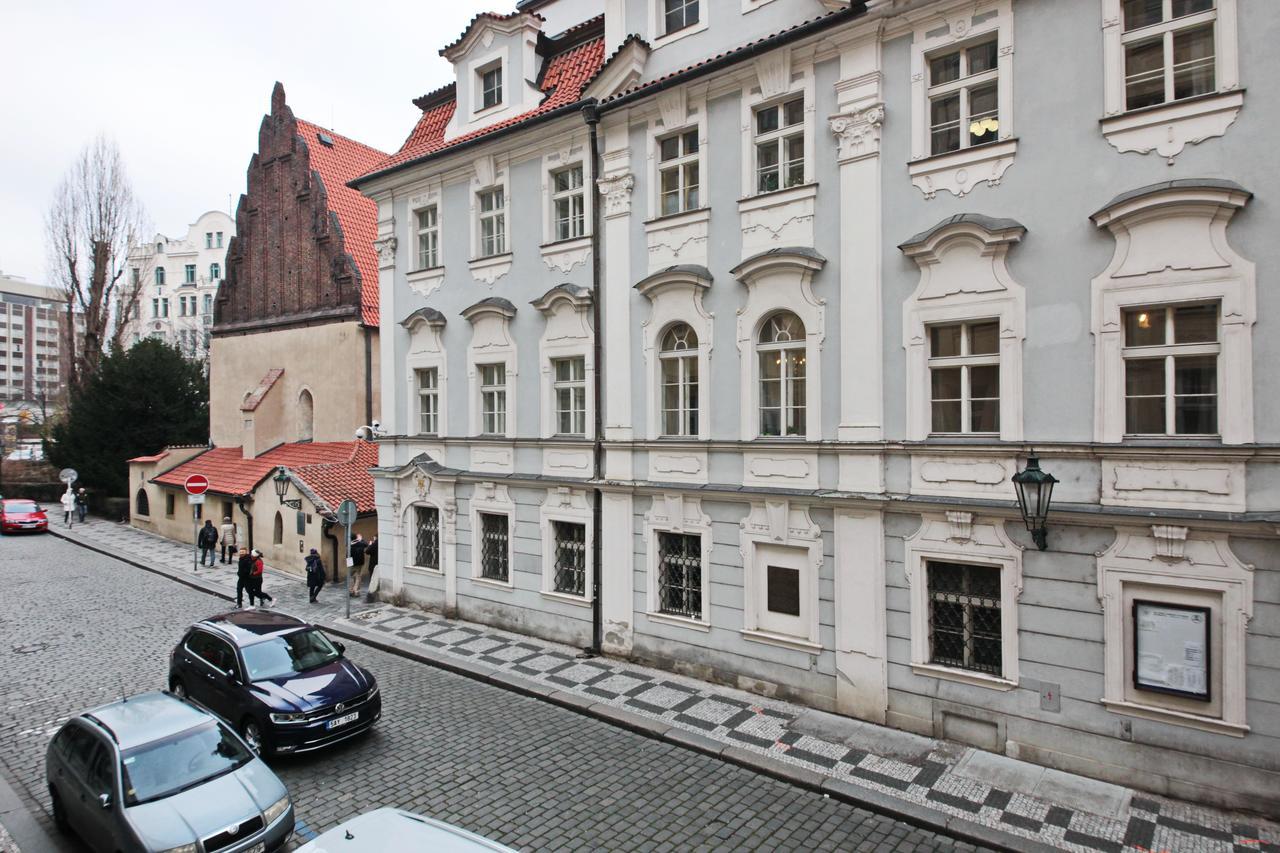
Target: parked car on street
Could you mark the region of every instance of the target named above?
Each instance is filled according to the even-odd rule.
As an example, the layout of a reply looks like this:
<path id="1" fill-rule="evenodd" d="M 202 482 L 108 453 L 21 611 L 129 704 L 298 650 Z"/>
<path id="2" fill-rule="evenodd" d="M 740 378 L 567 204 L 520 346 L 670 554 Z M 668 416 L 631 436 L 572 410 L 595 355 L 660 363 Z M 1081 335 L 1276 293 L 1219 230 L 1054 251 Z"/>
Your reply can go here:
<path id="1" fill-rule="evenodd" d="M 169 694 L 154 692 L 126 698 L 80 714 L 65 723 L 52 739 L 46 753 L 46 777 L 56 825 L 61 831 L 74 831 L 94 851 L 127 851 L 212 853 L 262 853 L 280 848 L 292 836 L 295 820 L 293 806 L 282 782 L 230 727 L 194 704 Z"/>
<path id="2" fill-rule="evenodd" d="M 271 609 L 237 610 L 206 619 L 190 627 L 172 653 L 170 661 L 170 689 L 177 695 L 189 697 L 233 725 L 256 752 L 262 755 L 300 753 L 331 745 L 369 730 L 382 715 L 378 683 L 368 671 L 344 657 L 345 647 L 304 621 Z"/>
<path id="3" fill-rule="evenodd" d="M 350 819 L 334 827 L 298 848 L 294 853 L 382 853 L 386 851 L 431 851 L 435 853 L 474 853 L 478 851 L 502 851 L 512 853 L 511 849 L 470 832 L 441 821 L 393 808 L 383 807 Z"/>
<path id="4" fill-rule="evenodd" d="M 0 533 L 33 532 L 48 532 L 48 518 L 42 506 L 34 501 L 23 499 L 2 499 L 0 503 Z"/>

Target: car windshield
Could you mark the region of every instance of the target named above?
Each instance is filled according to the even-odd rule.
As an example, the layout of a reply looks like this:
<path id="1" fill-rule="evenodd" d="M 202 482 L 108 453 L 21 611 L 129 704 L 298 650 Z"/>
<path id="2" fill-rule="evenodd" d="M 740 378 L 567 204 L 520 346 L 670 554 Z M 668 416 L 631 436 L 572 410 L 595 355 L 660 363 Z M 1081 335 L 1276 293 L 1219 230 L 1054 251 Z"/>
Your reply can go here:
<path id="1" fill-rule="evenodd" d="M 236 736 L 221 723 L 211 720 L 195 727 L 159 740 L 127 750 L 122 754 L 121 765 L 126 804 L 135 805 L 163 798 L 193 787 L 239 768 L 253 760 L 253 756 Z"/>
<path id="2" fill-rule="evenodd" d="M 40 511 L 40 507 L 33 502 L 23 501 L 10 501 L 5 506 L 5 511 L 11 513 L 19 514 L 24 513 L 36 513 Z"/>
<path id="3" fill-rule="evenodd" d="M 342 655 L 321 632 L 315 629 L 306 629 L 243 647 L 242 651 L 251 681 L 285 677 L 315 669 L 337 660 Z"/>

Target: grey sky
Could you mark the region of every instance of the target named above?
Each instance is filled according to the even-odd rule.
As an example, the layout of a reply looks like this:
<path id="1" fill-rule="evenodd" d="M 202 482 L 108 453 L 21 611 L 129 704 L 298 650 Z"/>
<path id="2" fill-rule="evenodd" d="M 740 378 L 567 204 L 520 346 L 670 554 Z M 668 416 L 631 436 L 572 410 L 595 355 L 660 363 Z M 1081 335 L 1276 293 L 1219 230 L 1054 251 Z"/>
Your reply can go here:
<path id="1" fill-rule="evenodd" d="M 411 129 L 417 113 L 410 99 L 450 81 L 452 69 L 437 51 L 458 35 L 476 11 L 511 11 L 515 0 L 389 0 L 377 3 L 269 0 L 204 3 L 9 0 L 0 11 L 0 112 L 0 270 L 38 281 L 46 280 L 43 217 L 55 186 L 85 143 L 102 130 L 113 136 L 121 147 L 134 187 L 156 231 L 177 237 L 206 209 L 227 209 L 245 188 L 245 173 L 274 81 L 281 80 L 295 114 L 383 150 L 395 151 Z"/>

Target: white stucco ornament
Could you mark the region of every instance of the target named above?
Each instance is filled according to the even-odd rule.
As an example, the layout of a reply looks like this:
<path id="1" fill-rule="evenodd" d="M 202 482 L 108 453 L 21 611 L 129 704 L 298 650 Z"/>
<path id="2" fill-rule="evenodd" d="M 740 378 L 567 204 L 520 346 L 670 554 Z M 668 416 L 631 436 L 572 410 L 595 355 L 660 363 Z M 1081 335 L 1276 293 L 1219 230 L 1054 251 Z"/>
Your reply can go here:
<path id="1" fill-rule="evenodd" d="M 837 136 L 838 157 L 841 162 L 879 154 L 881 128 L 885 118 L 884 104 L 879 102 L 829 117 L 830 130 Z"/>
<path id="2" fill-rule="evenodd" d="M 604 200 L 604 214 L 606 218 L 630 214 L 631 194 L 634 187 L 634 178 L 630 172 L 601 177 L 597 182 L 598 189 Z"/>
<path id="3" fill-rule="evenodd" d="M 396 247 L 397 249 L 397 238 L 393 235 L 388 236 L 374 241 L 374 245 L 378 253 L 379 267 L 384 268 L 394 266 Z"/>

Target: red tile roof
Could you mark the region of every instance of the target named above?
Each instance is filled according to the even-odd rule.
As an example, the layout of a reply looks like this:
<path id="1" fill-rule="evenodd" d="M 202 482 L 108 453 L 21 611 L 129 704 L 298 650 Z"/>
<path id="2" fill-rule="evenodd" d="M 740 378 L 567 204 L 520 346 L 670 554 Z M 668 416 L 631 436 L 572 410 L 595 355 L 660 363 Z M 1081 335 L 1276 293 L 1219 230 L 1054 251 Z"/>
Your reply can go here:
<path id="1" fill-rule="evenodd" d="M 160 461 L 169 455 L 167 451 L 162 451 L 153 455 L 147 455 L 135 457 L 127 460 L 128 463 L 150 463 Z"/>
<path id="2" fill-rule="evenodd" d="M 255 411 L 265 397 L 284 372 L 284 368 L 271 368 L 260 382 L 256 389 L 246 398 L 241 407 L 241 411 L 248 412 Z"/>
<path id="3" fill-rule="evenodd" d="M 601 36 L 578 44 L 548 59 L 540 88 L 546 94 L 541 103 L 531 110 L 447 141 L 443 138 L 445 129 L 456 108 L 456 96 L 430 103 L 431 95 L 418 99 L 417 103 L 426 105 L 418 122 L 398 152 L 369 169 L 366 174 L 371 175 L 424 157 L 442 152 L 456 145 L 509 128 L 560 107 L 579 101 L 585 88 L 602 66 L 604 55 L 604 41 Z M 439 91 L 443 94 L 449 92 L 446 87 Z"/>
<path id="4" fill-rule="evenodd" d="M 352 442 L 354 449 L 347 461 L 298 466 L 293 472 L 301 479 L 327 504 L 328 508 L 335 511 L 344 499 L 355 500 L 359 513 L 376 512 L 373 479 L 368 472 L 369 468 L 378 464 L 378 452 L 376 444 L 360 441 Z"/>
<path id="5" fill-rule="evenodd" d="M 235 496 L 250 493 L 280 465 L 296 470 L 324 463 L 350 463 L 362 459 L 360 446 L 368 442 L 321 442 L 283 444 L 273 448 L 253 459 L 243 459 L 241 447 L 215 447 L 153 478 L 154 483 L 169 486 L 182 486 L 188 476 L 199 473 L 210 480 L 210 493 Z M 367 488 L 372 495 L 372 478 Z M 375 447 L 374 460 L 369 464 L 377 464 Z"/>
<path id="6" fill-rule="evenodd" d="M 337 215 L 342 230 L 345 248 L 353 257 L 361 278 L 362 322 L 367 325 L 378 326 L 379 316 L 378 263 L 373 243 L 377 236 L 377 207 L 375 202 L 348 186 L 348 182 L 368 172 L 387 159 L 388 154 L 299 118 L 297 118 L 297 131 L 307 145 L 311 166 L 321 177 L 331 211 Z M 333 144 L 322 142 L 319 134 L 324 134 Z"/>

